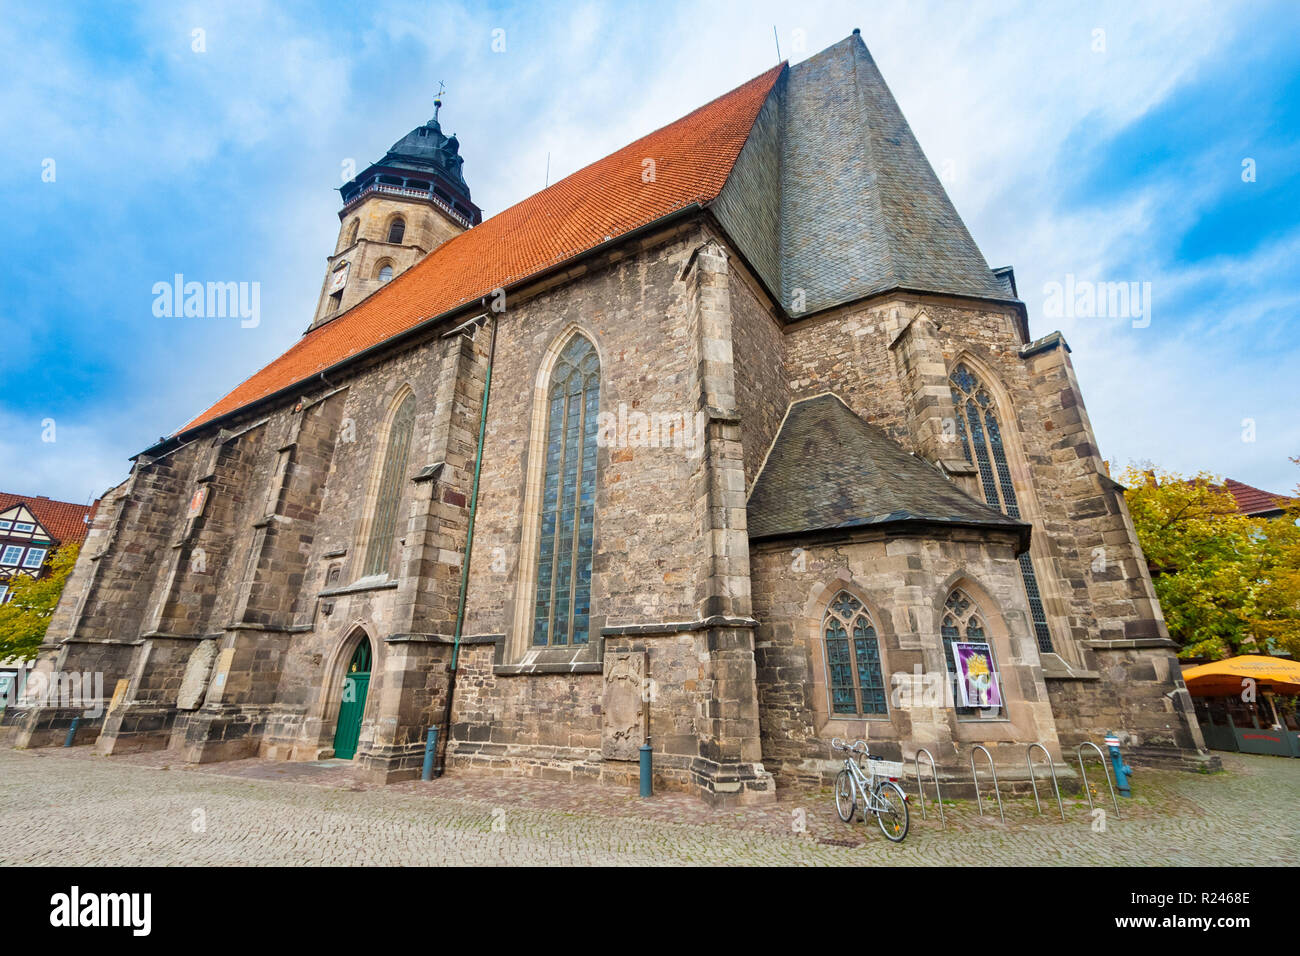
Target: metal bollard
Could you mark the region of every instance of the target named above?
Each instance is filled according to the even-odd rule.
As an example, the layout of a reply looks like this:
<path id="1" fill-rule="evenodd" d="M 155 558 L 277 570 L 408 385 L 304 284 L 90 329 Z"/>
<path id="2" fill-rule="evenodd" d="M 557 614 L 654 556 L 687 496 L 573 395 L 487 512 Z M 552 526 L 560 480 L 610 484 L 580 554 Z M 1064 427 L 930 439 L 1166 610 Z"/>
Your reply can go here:
<path id="1" fill-rule="evenodd" d="M 652 796 L 652 748 L 650 744 L 642 744 L 639 750 L 640 762 L 639 766 L 640 778 L 640 797 L 645 798 Z"/>
<path id="2" fill-rule="evenodd" d="M 436 752 L 438 729 L 437 727 L 431 727 L 427 733 L 426 746 L 421 779 L 424 781 L 430 781 L 433 776 L 434 765 Z"/>
<path id="3" fill-rule="evenodd" d="M 74 717 L 68 730 L 63 746 L 67 748 L 73 747 L 75 736 L 78 728 L 80 717 Z"/>
<path id="4" fill-rule="evenodd" d="M 1115 787 L 1121 796 L 1132 797 L 1128 778 L 1133 772 L 1133 768 L 1123 762 L 1119 749 L 1120 743 L 1118 735 L 1108 733 L 1104 739 L 1109 753 L 1114 771 L 1115 781 Z"/>

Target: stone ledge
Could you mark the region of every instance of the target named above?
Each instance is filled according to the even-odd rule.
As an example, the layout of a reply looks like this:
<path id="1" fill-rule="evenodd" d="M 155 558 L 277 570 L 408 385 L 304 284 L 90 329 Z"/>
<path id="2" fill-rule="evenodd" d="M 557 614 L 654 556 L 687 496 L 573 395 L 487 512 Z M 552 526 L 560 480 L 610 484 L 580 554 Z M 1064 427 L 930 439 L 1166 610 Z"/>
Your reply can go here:
<path id="1" fill-rule="evenodd" d="M 374 581 L 364 578 L 352 584 L 337 588 L 323 590 L 318 593 L 318 598 L 324 598 L 398 588 L 399 582 L 392 580 Z"/>
<path id="2" fill-rule="evenodd" d="M 1095 650 L 1116 650 L 1150 648 L 1164 648 L 1177 650 L 1179 645 L 1167 638 L 1133 638 L 1129 639 L 1105 640 L 1091 640 L 1083 642 L 1085 646 Z"/>
<path id="3" fill-rule="evenodd" d="M 530 664 L 495 665 L 492 672 L 496 676 L 526 676 L 534 674 L 602 674 L 604 669 L 603 661 L 581 661 L 572 663 L 554 662 L 541 662 Z"/>
<path id="4" fill-rule="evenodd" d="M 385 643 L 433 643 L 447 645 L 451 645 L 455 643 L 454 635 L 450 635 L 438 633 L 395 633 L 383 639 Z M 497 643 L 505 635 L 487 634 L 463 635 L 460 640 L 461 645 L 488 645 Z"/>
<path id="5" fill-rule="evenodd" d="M 686 622 L 662 622 L 646 624 L 624 625 L 614 625 L 601 628 L 600 633 L 602 637 L 621 636 L 634 636 L 669 635 L 717 628 L 721 629 L 728 628 L 744 629 L 757 628 L 759 623 L 754 619 L 746 617 L 738 618 L 716 615 L 707 618 Z"/>

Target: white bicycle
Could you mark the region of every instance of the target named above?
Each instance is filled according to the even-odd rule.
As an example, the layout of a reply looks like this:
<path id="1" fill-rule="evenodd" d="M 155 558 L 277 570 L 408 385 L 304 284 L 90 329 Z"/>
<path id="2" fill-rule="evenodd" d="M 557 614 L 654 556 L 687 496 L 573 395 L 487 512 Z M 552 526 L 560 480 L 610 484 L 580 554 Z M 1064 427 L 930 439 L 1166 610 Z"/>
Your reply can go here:
<path id="1" fill-rule="evenodd" d="M 882 758 L 872 756 L 865 741 L 860 740 L 849 746 L 839 738 L 833 738 L 831 745 L 832 749 L 845 754 L 844 767 L 838 775 L 835 784 L 835 801 L 838 814 L 843 823 L 851 823 L 860 805 L 864 816 L 869 813 L 874 814 L 884 835 L 893 842 L 902 842 L 910 830 L 910 817 L 908 803 L 905 793 L 896 781 L 902 773 L 902 763 L 885 762 Z"/>

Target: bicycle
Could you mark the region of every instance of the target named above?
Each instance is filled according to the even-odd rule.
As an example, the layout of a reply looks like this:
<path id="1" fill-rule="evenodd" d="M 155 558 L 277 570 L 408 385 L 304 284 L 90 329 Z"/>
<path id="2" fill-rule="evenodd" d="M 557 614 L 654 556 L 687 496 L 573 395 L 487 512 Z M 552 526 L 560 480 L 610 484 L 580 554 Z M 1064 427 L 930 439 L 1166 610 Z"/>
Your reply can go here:
<path id="1" fill-rule="evenodd" d="M 833 738 L 831 745 L 833 750 L 846 754 L 843 768 L 837 776 L 835 786 L 835 801 L 838 814 L 843 823 L 851 823 L 860 804 L 865 818 L 867 813 L 874 814 L 883 833 L 892 842 L 902 842 L 910 830 L 910 814 L 906 795 L 896 781 L 902 774 L 902 763 L 885 762 L 881 757 L 871 755 L 865 741 L 860 740 L 848 746 L 840 738 Z"/>

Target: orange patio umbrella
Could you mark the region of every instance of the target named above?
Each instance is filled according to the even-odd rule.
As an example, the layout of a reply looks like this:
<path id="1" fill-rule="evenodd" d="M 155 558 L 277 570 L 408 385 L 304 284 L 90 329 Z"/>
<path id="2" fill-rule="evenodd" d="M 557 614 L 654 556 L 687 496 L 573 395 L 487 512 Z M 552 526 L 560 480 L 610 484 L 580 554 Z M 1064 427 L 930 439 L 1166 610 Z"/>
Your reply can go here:
<path id="1" fill-rule="evenodd" d="M 1183 671 L 1182 676 L 1190 694 L 1195 697 L 1227 695 L 1241 693 L 1244 679 L 1254 679 L 1259 688 L 1283 694 L 1300 694 L 1300 661 L 1259 655 L 1244 655 L 1189 668 Z"/>

